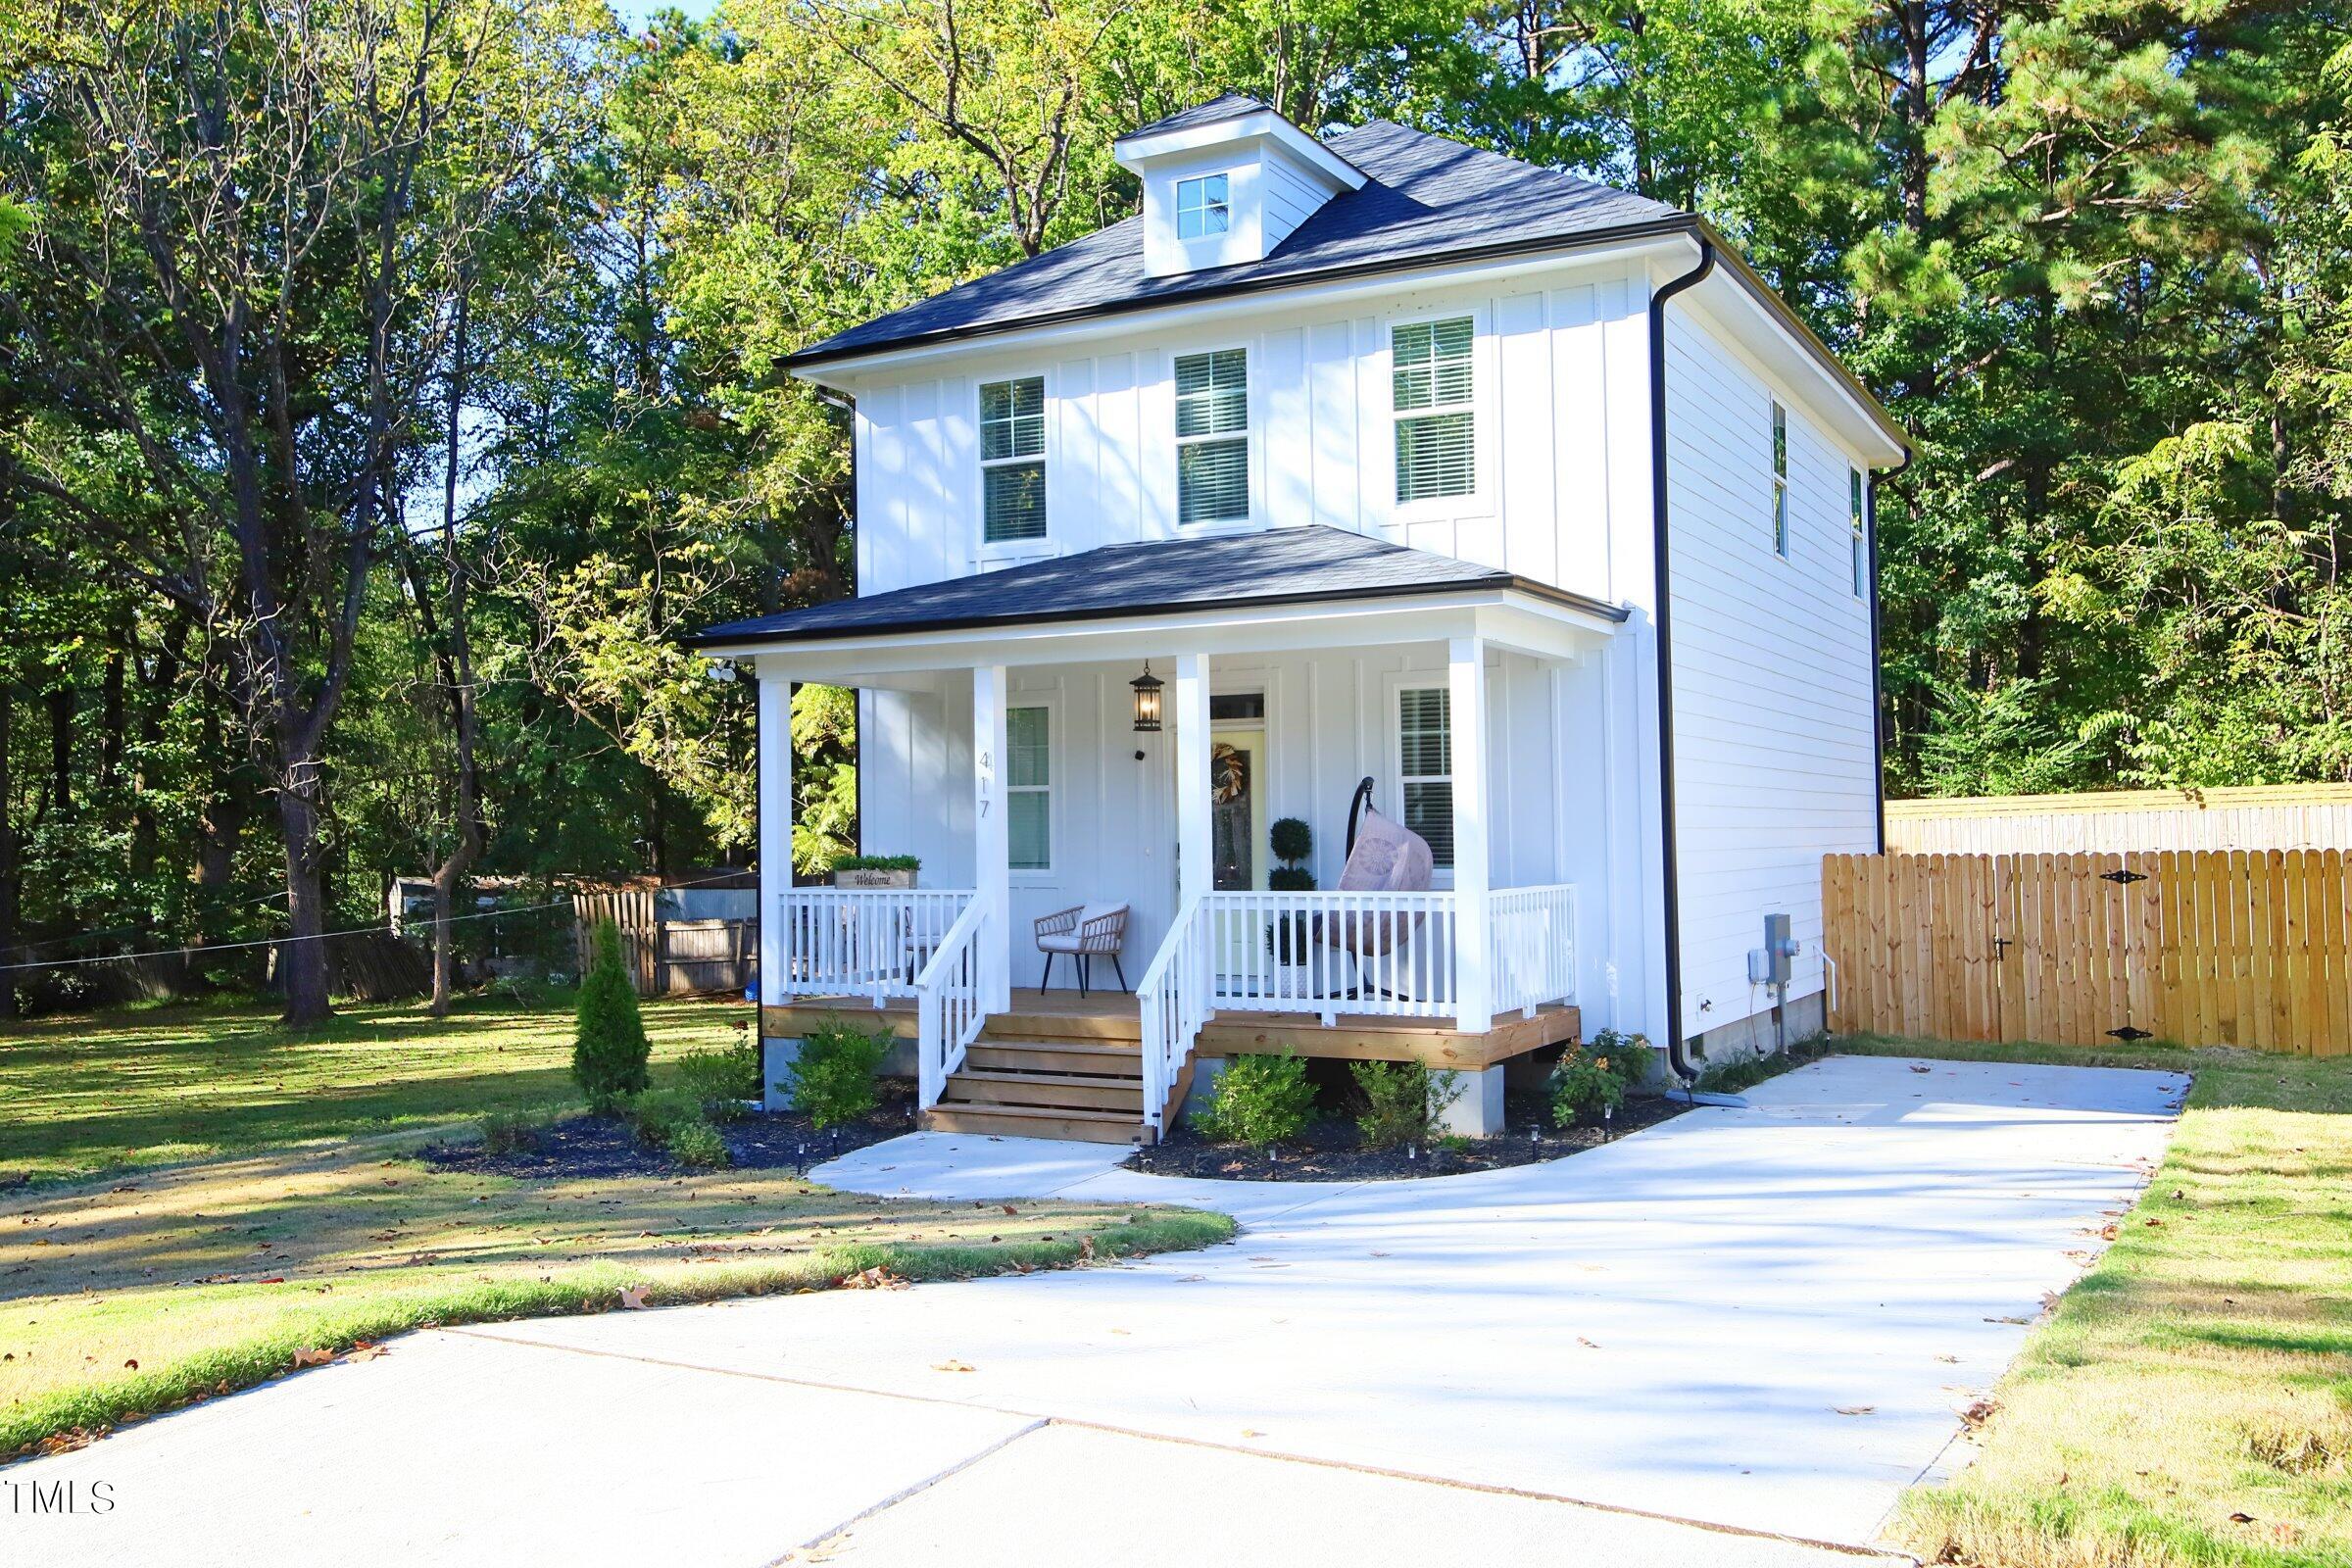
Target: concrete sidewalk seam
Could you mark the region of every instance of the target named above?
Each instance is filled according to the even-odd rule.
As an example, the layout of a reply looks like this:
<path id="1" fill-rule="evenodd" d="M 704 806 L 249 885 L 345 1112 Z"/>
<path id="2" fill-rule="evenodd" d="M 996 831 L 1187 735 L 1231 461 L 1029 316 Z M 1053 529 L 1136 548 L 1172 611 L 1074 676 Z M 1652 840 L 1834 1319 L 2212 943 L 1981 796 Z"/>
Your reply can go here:
<path id="1" fill-rule="evenodd" d="M 951 1465 L 909 1485 L 794 1545 L 769 1562 L 768 1568 L 780 1568 L 798 1555 L 855 1528 L 858 1524 L 900 1504 L 1005 1449 L 1009 1446 L 1053 1424 L 1050 1419 L 1040 1418 L 983 1446 Z"/>

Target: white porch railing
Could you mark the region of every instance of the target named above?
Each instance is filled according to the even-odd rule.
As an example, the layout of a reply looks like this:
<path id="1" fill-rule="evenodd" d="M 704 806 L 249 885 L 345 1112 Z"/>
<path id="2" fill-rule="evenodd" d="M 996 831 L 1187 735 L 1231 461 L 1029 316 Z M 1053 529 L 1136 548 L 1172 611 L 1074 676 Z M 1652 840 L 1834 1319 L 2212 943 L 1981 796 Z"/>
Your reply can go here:
<path id="1" fill-rule="evenodd" d="M 1181 909 L 1136 988 L 1140 1007 L 1144 1119 L 1155 1135 L 1164 1131 L 1168 1099 L 1197 1042 L 1200 1030 L 1209 1017 L 1206 956 L 1206 921 L 1198 896 Z"/>
<path id="2" fill-rule="evenodd" d="M 782 964 L 778 982 L 780 994 L 791 996 L 868 996 L 876 1008 L 891 997 L 915 995 L 917 976 L 976 896 L 970 889 L 878 889 L 793 888 L 779 895 Z"/>
<path id="3" fill-rule="evenodd" d="M 1205 1024 L 1223 1010 L 1309 1013 L 1333 1023 L 1339 1014 L 1450 1018 L 1458 1013 L 1459 897 L 1450 891 L 1415 893 L 1219 892 L 1197 896 L 1178 916 L 1137 988 L 1141 1008 L 1146 1120 L 1163 1131 L 1166 1102 Z M 1491 1010 L 1531 1014 L 1544 1003 L 1574 1000 L 1575 989 L 1576 889 L 1562 884 L 1489 893 Z"/>
<path id="4" fill-rule="evenodd" d="M 1490 899 L 1490 978 L 1493 1009 L 1497 1015 L 1514 1009 L 1531 1017 L 1542 1004 L 1574 999 L 1577 959 L 1577 894 L 1574 885 L 1554 885 L 1494 890 Z"/>
<path id="5" fill-rule="evenodd" d="M 977 901 L 968 903 L 943 936 L 917 975 L 914 986 L 918 1017 L 918 1106 L 925 1111 L 938 1104 L 950 1077 L 962 1065 L 967 1048 L 980 1034 L 987 1021 L 982 956 L 990 925 L 985 905 Z"/>

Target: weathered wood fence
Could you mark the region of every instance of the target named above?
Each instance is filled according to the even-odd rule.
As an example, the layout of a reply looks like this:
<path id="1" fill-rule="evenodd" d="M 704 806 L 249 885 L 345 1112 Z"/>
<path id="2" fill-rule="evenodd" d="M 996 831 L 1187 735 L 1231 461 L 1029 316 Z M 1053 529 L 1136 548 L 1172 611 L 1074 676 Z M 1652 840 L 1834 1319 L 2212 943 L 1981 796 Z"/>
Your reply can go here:
<path id="1" fill-rule="evenodd" d="M 1831 1030 L 1948 1039 L 2093 1046 L 2140 1039 L 2327 1055 L 2352 1054 L 2352 886 L 2343 850 L 2055 854 L 1829 856 L 1823 873 L 1826 947 L 1838 979 Z"/>
<path id="2" fill-rule="evenodd" d="M 663 921 L 657 916 L 656 892 L 648 887 L 573 895 L 575 950 L 580 972 L 584 973 L 590 959 L 593 931 L 606 918 L 614 921 L 637 994 L 644 997 L 742 991 L 750 982 L 758 944 L 756 921 L 733 919 Z"/>

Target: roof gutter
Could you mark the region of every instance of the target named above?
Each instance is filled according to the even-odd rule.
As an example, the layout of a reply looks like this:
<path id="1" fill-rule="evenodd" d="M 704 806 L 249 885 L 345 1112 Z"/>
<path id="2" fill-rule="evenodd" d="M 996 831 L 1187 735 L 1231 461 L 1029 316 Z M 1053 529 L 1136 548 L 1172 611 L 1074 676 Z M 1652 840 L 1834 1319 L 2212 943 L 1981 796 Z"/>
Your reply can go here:
<path id="1" fill-rule="evenodd" d="M 1670 1070 L 1689 1087 L 1696 1078 L 1684 1043 L 1674 729 L 1667 398 L 1666 381 L 1666 307 L 1674 297 L 1703 281 L 1715 268 L 1718 251 L 1706 232 L 1696 234 L 1700 252 L 1697 265 L 1653 291 L 1648 308 L 1648 355 L 1654 570 L 1657 711 L 1666 1006 L 1665 1039 Z"/>

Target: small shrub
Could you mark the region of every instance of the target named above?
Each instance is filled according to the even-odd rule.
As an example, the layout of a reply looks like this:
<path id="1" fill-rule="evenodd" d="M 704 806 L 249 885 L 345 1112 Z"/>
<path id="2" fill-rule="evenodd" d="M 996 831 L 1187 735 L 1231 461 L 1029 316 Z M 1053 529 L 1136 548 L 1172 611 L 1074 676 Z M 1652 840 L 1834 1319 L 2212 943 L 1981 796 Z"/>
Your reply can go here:
<path id="1" fill-rule="evenodd" d="M 646 1091 L 626 1098 L 617 1103 L 620 1113 L 643 1142 L 656 1147 L 667 1148 L 672 1138 L 682 1129 L 706 1125 L 700 1102 L 689 1092 L 676 1088 Z"/>
<path id="2" fill-rule="evenodd" d="M 1236 1143 L 1258 1150 L 1295 1139 L 1305 1127 L 1313 1109 L 1314 1088 L 1308 1078 L 1305 1060 L 1293 1052 L 1279 1054 L 1242 1054 L 1229 1058 L 1208 1104 L 1192 1119 L 1196 1130 L 1211 1142 Z"/>
<path id="3" fill-rule="evenodd" d="M 622 955 L 617 927 L 609 920 L 600 923 L 594 933 L 592 961 L 582 983 L 577 1004 L 573 1074 L 592 1107 L 609 1111 L 622 1098 L 648 1089 L 650 1047 Z"/>
<path id="4" fill-rule="evenodd" d="M 673 1158 L 689 1169 L 700 1170 L 722 1168 L 731 1164 L 731 1155 L 718 1130 L 705 1121 L 671 1129 L 664 1146 Z"/>
<path id="5" fill-rule="evenodd" d="M 1366 1150 L 1431 1145 L 1444 1112 L 1465 1092 L 1457 1073 L 1450 1069 L 1433 1073 L 1423 1062 L 1364 1062 L 1350 1063 L 1349 1072 L 1366 1102 L 1355 1118 L 1360 1142 Z"/>
<path id="6" fill-rule="evenodd" d="M 1593 1034 L 1589 1049 L 1600 1065 L 1616 1074 L 1629 1090 L 1640 1086 L 1650 1078 L 1659 1052 L 1643 1035 L 1627 1033 L 1613 1029 L 1604 1029 Z"/>
<path id="7" fill-rule="evenodd" d="M 880 1102 L 876 1076 L 893 1037 L 885 1029 L 867 1033 L 830 1014 L 804 1038 L 798 1059 L 786 1070 L 787 1088 L 797 1105 L 819 1130 L 856 1120 L 872 1112 Z"/>
<path id="8" fill-rule="evenodd" d="M 855 855 L 839 858 L 832 862 L 831 870 L 844 870 L 919 871 L 921 863 L 919 858 L 908 854 L 879 855 Z"/>
<path id="9" fill-rule="evenodd" d="M 1604 1065 L 1581 1044 L 1571 1045 L 1554 1068 L 1548 1083 L 1554 1124 L 1566 1128 L 1592 1112 L 1622 1104 L 1626 1095 L 1626 1083 L 1612 1064 Z"/>
<path id="10" fill-rule="evenodd" d="M 708 1117 L 719 1121 L 736 1120 L 747 1113 L 746 1102 L 760 1099 L 761 1065 L 760 1048 L 747 1040 L 723 1049 L 689 1053 L 678 1059 L 675 1086 L 696 1097 Z"/>
<path id="11" fill-rule="evenodd" d="M 504 1154 L 535 1149 L 548 1124 L 547 1118 L 539 1113 L 508 1110 L 487 1112 L 478 1119 L 485 1148 L 490 1154 Z"/>

